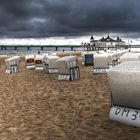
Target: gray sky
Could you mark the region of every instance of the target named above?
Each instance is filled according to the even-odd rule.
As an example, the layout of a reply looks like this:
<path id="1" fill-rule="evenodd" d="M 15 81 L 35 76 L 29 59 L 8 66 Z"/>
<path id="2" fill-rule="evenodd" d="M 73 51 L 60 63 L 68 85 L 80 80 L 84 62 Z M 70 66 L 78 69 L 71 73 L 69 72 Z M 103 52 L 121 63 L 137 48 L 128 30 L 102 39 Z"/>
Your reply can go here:
<path id="1" fill-rule="evenodd" d="M 139 38 L 140 34 L 140 1 L 138 0 L 10 0 L 12 1 L 6 0 L 0 0 L 0 37 L 3 38 L 14 38 L 12 37 L 19 38 L 42 37 L 55 37 L 60 36 L 64 37 L 75 36 L 97 35 L 110 32 L 111 33 L 120 33 L 122 37 L 129 38 Z"/>

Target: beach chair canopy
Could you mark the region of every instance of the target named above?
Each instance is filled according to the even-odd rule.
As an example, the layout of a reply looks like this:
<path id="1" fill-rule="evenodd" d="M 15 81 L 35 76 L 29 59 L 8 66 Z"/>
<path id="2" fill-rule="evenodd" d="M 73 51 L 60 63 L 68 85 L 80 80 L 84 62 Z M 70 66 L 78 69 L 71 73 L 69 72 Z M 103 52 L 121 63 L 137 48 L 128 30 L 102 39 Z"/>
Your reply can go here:
<path id="1" fill-rule="evenodd" d="M 76 67 L 77 65 L 77 60 L 76 56 L 66 56 L 64 57 L 63 57 L 57 60 L 57 64 L 59 69 L 59 73 L 64 74 L 70 74 L 70 70 L 69 69 L 73 67 Z"/>
<path id="2" fill-rule="evenodd" d="M 35 56 L 33 55 L 26 55 L 25 58 L 26 63 L 34 63 Z"/>
<path id="3" fill-rule="evenodd" d="M 46 56 L 46 57 L 44 61 L 46 65 L 47 64 L 49 68 L 57 68 L 58 67 L 56 61 L 57 60 L 60 58 L 61 57 L 59 57 L 55 55 L 50 55 Z"/>
<path id="4" fill-rule="evenodd" d="M 109 58 L 107 54 L 94 54 L 94 68 L 107 68 L 109 64 Z"/>
<path id="5" fill-rule="evenodd" d="M 35 58 L 35 63 L 36 65 L 41 64 L 43 64 L 43 62 L 45 58 L 45 56 L 43 55 L 36 55 Z"/>
<path id="6" fill-rule="evenodd" d="M 20 56 L 13 56 L 12 59 L 15 59 L 20 60 Z"/>
<path id="7" fill-rule="evenodd" d="M 12 57 L 4 60 L 6 61 L 4 62 L 16 61 L 20 60 L 19 59 L 18 57 Z"/>
<path id="8" fill-rule="evenodd" d="M 114 105 L 121 106 L 125 107 L 136 108 L 140 109 L 140 62 L 138 61 L 126 61 L 112 68 L 108 71 L 109 81 L 112 93 L 112 98 Z"/>
<path id="9" fill-rule="evenodd" d="M 5 60 L 6 65 L 8 65 L 6 66 L 10 65 L 8 66 L 18 64 L 20 59 L 20 56 L 16 56 L 6 59 Z"/>

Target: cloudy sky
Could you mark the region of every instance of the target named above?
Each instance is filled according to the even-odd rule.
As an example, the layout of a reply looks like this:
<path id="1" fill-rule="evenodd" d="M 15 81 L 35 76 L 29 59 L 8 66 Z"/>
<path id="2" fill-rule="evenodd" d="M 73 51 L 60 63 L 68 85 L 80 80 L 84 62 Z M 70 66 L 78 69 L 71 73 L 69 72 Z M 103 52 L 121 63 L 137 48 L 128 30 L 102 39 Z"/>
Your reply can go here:
<path id="1" fill-rule="evenodd" d="M 118 35 L 126 40 L 130 40 L 139 41 L 140 35 L 140 0 L 10 0 L 12 1 L 6 0 L 0 0 L 0 38 L 4 39 L 7 38 L 49 38 L 48 41 L 52 41 L 54 44 L 56 40 L 61 40 L 67 39 L 69 43 L 73 43 L 74 39 L 80 42 L 85 36 L 85 41 L 92 33 L 96 37 L 106 36 L 109 32 L 114 38 Z"/>

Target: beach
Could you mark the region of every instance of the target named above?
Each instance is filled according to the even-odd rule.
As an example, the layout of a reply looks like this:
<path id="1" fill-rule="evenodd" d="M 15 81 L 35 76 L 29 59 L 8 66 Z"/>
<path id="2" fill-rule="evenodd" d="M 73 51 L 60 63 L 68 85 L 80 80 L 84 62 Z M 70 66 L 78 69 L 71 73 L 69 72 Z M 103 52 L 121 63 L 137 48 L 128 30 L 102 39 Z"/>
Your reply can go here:
<path id="1" fill-rule="evenodd" d="M 5 74 L 5 68 L 4 57 L 1 57 L 0 60 L 0 140 L 113 140 L 138 140 L 140 136 L 139 132 L 140 128 L 137 128 L 109 120 L 109 112 L 111 108 L 111 92 L 110 88 L 107 74 L 93 74 L 92 70 L 92 66 L 83 67 L 80 57 L 78 60 L 80 71 L 81 79 L 74 81 L 58 81 L 58 74 L 48 74 L 41 72 L 33 70 L 29 70 L 25 69 L 25 59 L 21 57 L 19 73 L 15 74 Z"/>

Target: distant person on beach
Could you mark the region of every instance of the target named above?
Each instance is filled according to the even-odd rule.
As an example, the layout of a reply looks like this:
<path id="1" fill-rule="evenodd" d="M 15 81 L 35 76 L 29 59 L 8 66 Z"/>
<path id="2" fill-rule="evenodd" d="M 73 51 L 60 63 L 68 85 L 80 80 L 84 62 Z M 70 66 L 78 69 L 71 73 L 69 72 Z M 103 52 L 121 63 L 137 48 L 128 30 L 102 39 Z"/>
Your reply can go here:
<path id="1" fill-rule="evenodd" d="M 38 51 L 38 54 L 40 54 L 40 51 Z"/>

